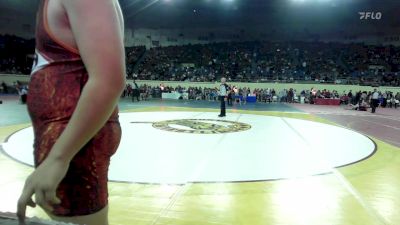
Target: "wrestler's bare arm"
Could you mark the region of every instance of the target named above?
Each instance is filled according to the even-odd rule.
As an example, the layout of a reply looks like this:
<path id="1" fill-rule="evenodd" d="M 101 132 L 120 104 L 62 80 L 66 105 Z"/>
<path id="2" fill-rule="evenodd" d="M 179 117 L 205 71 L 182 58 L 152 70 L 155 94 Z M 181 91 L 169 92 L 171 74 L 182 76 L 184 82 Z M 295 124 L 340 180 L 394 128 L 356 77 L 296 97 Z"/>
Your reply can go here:
<path id="1" fill-rule="evenodd" d="M 119 97 L 125 85 L 125 68 L 123 38 L 123 34 L 116 8 L 117 6 L 115 1 L 105 0 L 65 0 L 63 3 L 68 15 L 72 30 L 81 56 L 89 74 L 89 79 L 83 90 L 76 109 L 68 125 L 50 153 L 49 157 L 52 158 L 70 161 L 73 157 L 104 125 L 117 105 Z"/>
<path id="2" fill-rule="evenodd" d="M 52 210 L 51 204 L 58 203 L 56 192 L 58 185 L 67 172 L 69 163 L 82 147 L 102 128 L 113 112 L 118 102 L 119 97 L 125 85 L 125 70 L 123 38 L 123 32 L 121 26 L 121 17 L 118 13 L 117 6 L 117 1 L 107 0 L 62 0 L 63 6 L 68 15 L 69 21 L 81 56 L 89 74 L 89 78 L 82 92 L 76 108 L 66 128 L 53 147 L 45 161 L 28 177 L 22 194 L 18 203 L 18 215 L 22 223 L 25 216 L 26 205 L 34 205 L 31 199 L 32 195 L 36 194 L 36 203 L 48 210 Z"/>

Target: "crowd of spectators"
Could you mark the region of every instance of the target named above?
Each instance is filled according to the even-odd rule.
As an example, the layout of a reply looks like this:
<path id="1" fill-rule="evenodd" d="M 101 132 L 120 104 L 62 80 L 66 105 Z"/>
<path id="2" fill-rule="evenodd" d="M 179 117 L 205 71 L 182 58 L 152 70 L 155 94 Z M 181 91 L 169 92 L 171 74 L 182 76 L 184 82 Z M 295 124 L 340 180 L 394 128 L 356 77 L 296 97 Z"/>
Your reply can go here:
<path id="1" fill-rule="evenodd" d="M 6 83 L 5 81 L 1 81 L 0 86 L 0 94 L 9 94 L 13 95 L 16 94 L 20 94 L 23 89 L 27 91 L 28 89 L 28 84 L 17 80 L 16 82 L 10 83 Z"/>
<path id="2" fill-rule="evenodd" d="M 126 68 L 127 74 L 132 74 L 134 70 L 136 63 L 138 63 L 141 58 L 146 51 L 146 50 L 145 46 L 139 46 L 135 47 L 128 47 L 125 49 L 126 59 Z"/>
<path id="3" fill-rule="evenodd" d="M 286 42 L 248 41 L 246 42 L 230 42 L 163 47 L 157 47 L 146 50 L 144 46 L 126 47 L 127 76 L 139 80 L 158 80 L 204 82 L 214 82 L 224 76 L 230 81 L 255 82 L 308 82 L 348 84 L 400 86 L 400 47 L 369 45 L 358 43 L 347 44 L 341 43 L 307 42 Z M 0 73 L 23 74 L 29 74 L 33 59 L 34 47 L 34 40 L 26 40 L 15 36 L 5 35 L 0 35 Z"/>
<path id="4" fill-rule="evenodd" d="M 0 87 L 0 94 L 5 94 L 5 95 L 9 94 L 13 95 L 18 94 L 19 96 L 20 103 L 25 104 L 27 99 L 27 96 L 29 88 L 28 84 L 26 83 L 21 82 L 17 80 L 15 83 L 14 81 L 12 85 L 8 84 L 4 81 L 1 82 Z"/>
<path id="5" fill-rule="evenodd" d="M 222 76 L 228 77 L 228 81 L 257 82 L 275 81 L 282 82 L 299 82 L 303 81 L 344 84 L 381 85 L 400 86 L 400 48 L 393 46 L 371 46 L 363 44 L 352 44 L 309 42 L 281 42 L 277 43 L 267 42 L 230 42 L 228 43 L 219 43 L 179 46 L 159 47 L 148 50 L 143 56 L 143 60 L 138 63 L 130 76 L 142 80 L 157 80 L 211 82 L 218 80 Z"/>
<path id="6" fill-rule="evenodd" d="M 234 102 L 246 103 L 246 97 L 253 96 L 257 102 L 261 102 L 270 103 L 274 102 L 289 103 L 308 103 L 313 104 L 316 98 L 329 99 L 340 99 L 340 104 L 351 105 L 356 105 L 362 102 L 371 102 L 372 92 L 363 91 L 354 92 L 351 90 L 340 93 L 335 90 L 328 90 L 326 89 L 320 90 L 313 88 L 309 90 L 297 90 L 293 88 L 285 89 L 278 91 L 273 88 L 258 88 L 252 89 L 248 87 L 229 86 L 228 91 L 228 105 Z M 182 94 L 183 99 L 192 100 L 197 100 L 218 101 L 219 91 L 217 87 L 213 88 L 205 87 L 185 87 L 179 86 L 175 87 L 167 86 L 161 84 L 158 86 L 142 85 L 132 84 L 127 84 L 123 92 L 122 97 L 131 97 L 138 100 L 147 100 L 153 98 L 161 98 L 163 93 L 177 93 Z M 18 93 L 23 101 L 23 96 L 27 94 L 28 90 L 28 84 L 24 84 L 19 81 L 15 82 L 11 85 L 2 81 L 0 85 L 0 94 L 14 94 Z M 399 107 L 400 97 L 400 92 L 395 93 L 390 91 L 379 92 L 379 98 L 380 106 L 384 108 L 386 107 L 395 108 Z"/>
<path id="7" fill-rule="evenodd" d="M 335 90 L 326 90 L 328 89 L 319 90 L 312 88 L 309 90 L 301 90 L 299 91 L 293 88 L 284 89 L 278 91 L 273 88 L 259 88 L 251 89 L 248 87 L 229 86 L 228 97 L 228 106 L 235 102 L 242 103 L 246 103 L 247 97 L 251 96 L 255 97 L 256 102 L 273 103 L 271 102 L 290 103 L 305 103 L 314 104 L 314 100 L 318 98 L 327 99 L 339 99 L 341 104 L 348 105 L 355 105 L 361 102 L 371 102 L 372 92 L 361 91 L 355 92 L 351 90 L 340 93 Z M 185 87 L 179 86 L 175 87 L 161 85 L 157 86 L 141 85 L 137 87 L 140 91 L 140 100 L 147 100 L 150 98 L 161 98 L 162 93 L 177 93 L 182 94 L 182 99 L 190 100 L 197 100 L 218 101 L 218 88 L 198 87 Z M 400 92 L 395 93 L 388 91 L 379 92 L 379 101 L 381 107 L 393 107 L 397 108 L 399 106 L 400 98 Z M 123 97 L 128 97 L 132 96 L 132 85 L 128 84 L 124 92 Z"/>
<path id="8" fill-rule="evenodd" d="M 349 68 L 350 74 L 350 79 L 359 80 L 361 84 L 366 84 L 366 85 L 375 83 L 381 85 L 396 86 L 400 85 L 399 73 L 400 67 L 400 51 L 398 47 L 390 46 L 375 46 L 359 44 L 345 45 L 345 47 L 342 55 L 342 59 L 345 65 Z"/>

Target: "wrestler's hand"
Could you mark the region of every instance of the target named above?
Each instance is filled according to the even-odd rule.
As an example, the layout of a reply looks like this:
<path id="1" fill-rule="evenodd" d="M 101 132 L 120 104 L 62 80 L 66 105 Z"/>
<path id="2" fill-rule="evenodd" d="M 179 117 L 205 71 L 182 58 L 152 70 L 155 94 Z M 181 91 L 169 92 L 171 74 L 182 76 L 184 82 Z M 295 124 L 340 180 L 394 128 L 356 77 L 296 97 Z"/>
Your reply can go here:
<path id="1" fill-rule="evenodd" d="M 19 220 L 20 225 L 25 225 L 25 220 L 26 206 L 36 207 L 36 203 L 37 204 L 47 211 L 53 211 L 52 205 L 59 204 L 61 203 L 60 199 L 56 196 L 56 191 L 59 184 L 66 174 L 69 166 L 69 162 L 62 162 L 64 161 L 48 158 L 27 178 L 24 186 L 23 191 L 18 201 L 17 211 L 17 215 Z M 35 202 L 31 199 L 34 194 L 35 196 Z"/>
<path id="2" fill-rule="evenodd" d="M 225 96 L 224 101 L 227 101 L 227 97 L 226 98 Z"/>

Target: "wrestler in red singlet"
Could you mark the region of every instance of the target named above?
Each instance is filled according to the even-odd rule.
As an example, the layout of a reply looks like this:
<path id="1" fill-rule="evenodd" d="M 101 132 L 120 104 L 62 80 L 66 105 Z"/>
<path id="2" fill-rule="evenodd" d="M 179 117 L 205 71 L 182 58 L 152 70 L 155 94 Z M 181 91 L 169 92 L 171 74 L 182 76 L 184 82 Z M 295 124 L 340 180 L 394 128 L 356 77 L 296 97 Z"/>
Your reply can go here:
<path id="1" fill-rule="evenodd" d="M 48 0 L 41 0 L 37 17 L 36 38 L 36 59 L 32 71 L 27 102 L 29 114 L 32 120 L 34 131 L 34 149 L 35 167 L 39 166 L 44 160 L 69 121 L 75 109 L 82 90 L 89 77 L 78 51 L 56 39 L 49 29 L 46 12 Z M 57 195 L 61 200 L 61 204 L 54 206 L 53 214 L 59 216 L 76 216 L 92 214 L 104 208 L 108 204 L 107 175 L 110 158 L 115 152 L 119 144 L 121 135 L 120 125 L 118 121 L 118 109 L 116 108 L 106 124 L 75 156 L 71 162 L 67 174 L 60 184 L 57 190 Z"/>

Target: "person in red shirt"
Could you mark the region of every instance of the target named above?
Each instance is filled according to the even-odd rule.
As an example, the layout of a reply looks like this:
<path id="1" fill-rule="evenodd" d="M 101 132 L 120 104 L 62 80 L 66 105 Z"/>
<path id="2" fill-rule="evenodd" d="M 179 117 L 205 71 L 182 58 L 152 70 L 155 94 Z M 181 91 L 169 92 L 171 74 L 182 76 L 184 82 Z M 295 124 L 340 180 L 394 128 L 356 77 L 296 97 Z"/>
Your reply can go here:
<path id="1" fill-rule="evenodd" d="M 39 205 L 55 220 L 90 225 L 108 225 L 108 206 L 107 176 L 110 159 L 117 149 L 121 136 L 121 129 L 118 119 L 118 111 L 117 104 L 125 85 L 125 57 L 123 41 L 123 19 L 118 0 L 40 0 L 39 10 L 37 16 L 35 61 L 32 70 L 27 103 L 34 130 L 34 152 L 35 170 L 27 179 L 18 203 L 17 215 L 21 224 L 25 224 L 26 205 L 32 206 Z M 35 203 L 31 198 L 35 194 Z"/>

